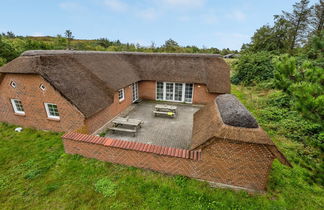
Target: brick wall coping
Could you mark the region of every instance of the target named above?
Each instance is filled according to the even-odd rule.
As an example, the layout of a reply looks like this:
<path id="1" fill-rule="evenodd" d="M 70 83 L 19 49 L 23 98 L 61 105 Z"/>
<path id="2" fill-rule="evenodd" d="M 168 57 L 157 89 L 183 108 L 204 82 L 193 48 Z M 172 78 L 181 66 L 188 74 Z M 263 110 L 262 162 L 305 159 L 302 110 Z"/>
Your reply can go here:
<path id="1" fill-rule="evenodd" d="M 109 147 L 114 147 L 123 149 L 132 150 L 143 152 L 153 153 L 158 155 L 162 155 L 181 158 L 195 160 L 201 160 L 201 150 L 191 150 L 176 148 L 148 144 L 137 142 L 133 142 L 115 139 L 84 134 L 79 133 L 75 132 L 68 132 L 63 135 L 62 138 L 71 140 L 84 142 L 88 143 L 97 144 Z"/>

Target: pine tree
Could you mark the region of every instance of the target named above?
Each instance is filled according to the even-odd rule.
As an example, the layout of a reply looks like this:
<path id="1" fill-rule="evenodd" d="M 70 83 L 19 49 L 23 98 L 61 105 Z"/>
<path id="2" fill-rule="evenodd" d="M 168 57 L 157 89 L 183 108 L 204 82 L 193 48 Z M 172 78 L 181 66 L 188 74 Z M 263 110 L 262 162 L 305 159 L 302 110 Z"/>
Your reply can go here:
<path id="1" fill-rule="evenodd" d="M 320 0 L 318 4 L 315 4 L 314 8 L 313 6 L 311 22 L 312 30 L 313 30 L 311 34 L 313 35 L 314 34 L 318 36 L 320 36 L 320 35 L 324 28 L 324 0 Z"/>
<path id="2" fill-rule="evenodd" d="M 302 43 L 307 35 L 309 30 L 310 19 L 311 15 L 312 7 L 309 7 L 309 0 L 300 0 L 300 2 L 295 3 L 293 6 L 293 10 L 291 13 L 284 11 L 283 12 L 282 18 L 283 18 L 287 19 L 290 23 L 292 28 L 290 36 L 291 36 L 291 39 L 290 50 L 293 50 L 296 46 L 297 45 Z"/>

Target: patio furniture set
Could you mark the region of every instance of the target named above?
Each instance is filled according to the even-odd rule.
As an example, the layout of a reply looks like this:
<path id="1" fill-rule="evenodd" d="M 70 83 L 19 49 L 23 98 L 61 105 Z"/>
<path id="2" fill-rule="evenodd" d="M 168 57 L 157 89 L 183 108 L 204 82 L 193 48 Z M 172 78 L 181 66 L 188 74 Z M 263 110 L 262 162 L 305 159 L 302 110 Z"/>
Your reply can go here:
<path id="1" fill-rule="evenodd" d="M 117 131 L 121 132 L 132 133 L 134 137 L 135 137 L 138 130 L 144 122 L 143 120 L 133 119 L 132 119 L 128 117 L 117 117 L 112 121 L 113 125 L 113 126 L 108 129 L 113 131 L 113 132 Z M 168 105 L 157 104 L 152 112 L 154 116 L 155 117 L 160 116 L 164 116 L 172 118 L 175 118 L 177 113 L 177 108 L 176 106 Z"/>

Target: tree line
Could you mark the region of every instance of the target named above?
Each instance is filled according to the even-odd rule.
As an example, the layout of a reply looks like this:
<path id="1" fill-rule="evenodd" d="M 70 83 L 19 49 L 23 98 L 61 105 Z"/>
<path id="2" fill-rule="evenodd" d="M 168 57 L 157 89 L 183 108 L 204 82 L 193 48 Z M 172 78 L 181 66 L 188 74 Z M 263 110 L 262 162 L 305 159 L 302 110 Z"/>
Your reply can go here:
<path id="1" fill-rule="evenodd" d="M 81 40 L 75 39 L 71 30 L 66 30 L 64 35 L 58 35 L 55 37 L 40 37 L 18 36 L 11 31 L 0 34 L 0 66 L 12 60 L 17 57 L 23 52 L 27 50 L 60 50 L 64 49 L 73 50 L 84 50 L 107 51 L 119 51 L 142 52 L 154 52 L 177 53 L 200 53 L 219 54 L 224 55 L 232 53 L 238 53 L 238 50 L 231 50 L 228 48 L 220 49 L 213 47 L 208 48 L 204 47 L 200 48 L 196 46 L 180 46 L 175 40 L 171 39 L 166 40 L 162 46 L 157 46 L 153 41 L 150 46 L 143 46 L 139 44 L 129 43 L 123 43 L 119 40 L 112 41 L 106 38 L 101 38 L 93 40 Z"/>

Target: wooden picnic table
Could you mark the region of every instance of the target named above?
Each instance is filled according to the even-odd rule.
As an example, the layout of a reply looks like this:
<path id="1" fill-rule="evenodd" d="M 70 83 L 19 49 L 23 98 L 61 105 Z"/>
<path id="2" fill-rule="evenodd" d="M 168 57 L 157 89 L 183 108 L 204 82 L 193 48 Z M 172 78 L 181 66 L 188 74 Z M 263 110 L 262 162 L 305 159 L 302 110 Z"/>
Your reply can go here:
<path id="1" fill-rule="evenodd" d="M 135 119 L 131 119 L 127 117 L 126 118 L 120 117 L 115 118 L 112 122 L 115 124 L 124 125 L 137 127 L 141 127 L 141 124 L 143 124 L 143 121 L 141 120 Z"/>
<path id="2" fill-rule="evenodd" d="M 175 117 L 176 115 L 177 110 L 177 106 L 170 105 L 158 104 L 156 105 L 155 106 L 155 110 L 153 110 L 153 112 L 155 116 L 160 115 L 168 116 L 171 117 Z"/>
<path id="3" fill-rule="evenodd" d="M 137 131 L 137 129 L 141 127 L 141 126 L 144 122 L 141 120 L 135 119 L 131 119 L 127 117 L 126 118 L 120 117 L 118 117 L 113 120 L 112 119 L 113 127 L 110 128 L 110 130 L 114 131 L 112 132 L 117 131 L 133 133 L 134 137 L 136 135 Z"/>

